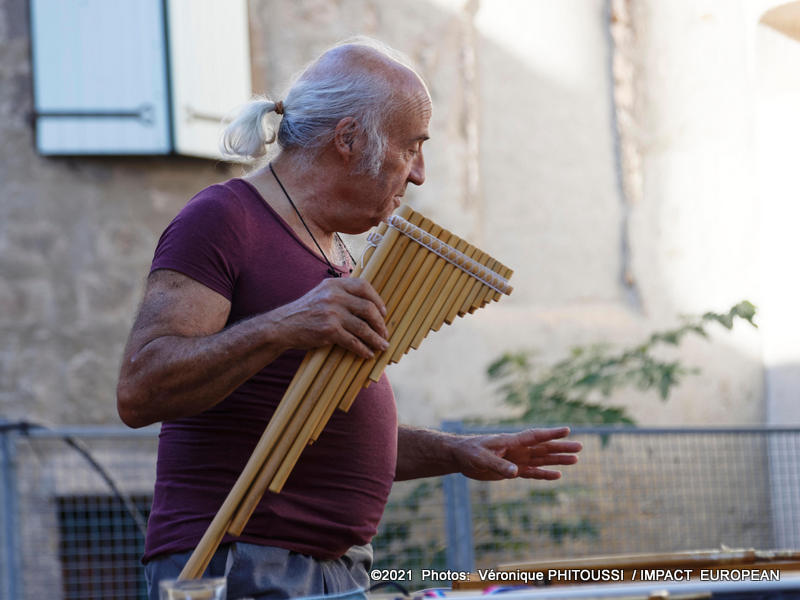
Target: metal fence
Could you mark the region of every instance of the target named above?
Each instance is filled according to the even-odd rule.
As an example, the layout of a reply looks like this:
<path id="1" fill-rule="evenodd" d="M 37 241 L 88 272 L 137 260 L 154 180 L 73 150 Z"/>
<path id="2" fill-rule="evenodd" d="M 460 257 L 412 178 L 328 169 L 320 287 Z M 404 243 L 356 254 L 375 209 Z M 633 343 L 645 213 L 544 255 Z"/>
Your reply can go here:
<path id="1" fill-rule="evenodd" d="M 770 549 L 800 548 L 800 428 L 648 429 L 574 428 L 572 437 L 585 444 L 579 464 L 564 469 L 564 477 L 556 482 L 517 480 L 483 483 L 456 476 L 397 483 L 374 544 L 377 568 L 398 569 L 470 570 L 519 561 L 637 552 L 665 552 L 726 547 Z M 0 598 L 27 600 L 42 597 L 72 599 L 145 597 L 140 559 L 142 548 L 141 522 L 147 515 L 154 477 L 157 429 L 87 428 L 43 429 L 0 423 Z M 446 422 L 447 430 L 476 433 L 489 431 Z"/>

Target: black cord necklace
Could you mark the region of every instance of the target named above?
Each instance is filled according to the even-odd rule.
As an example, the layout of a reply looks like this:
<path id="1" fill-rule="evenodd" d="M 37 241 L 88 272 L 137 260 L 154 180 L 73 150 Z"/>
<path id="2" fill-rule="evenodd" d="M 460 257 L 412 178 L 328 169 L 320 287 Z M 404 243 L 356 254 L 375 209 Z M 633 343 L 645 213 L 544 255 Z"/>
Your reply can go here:
<path id="1" fill-rule="evenodd" d="M 268 165 L 273 176 L 278 184 L 306 230 L 329 267 L 327 272 L 334 277 L 341 277 L 341 273 L 335 269 L 333 265 L 324 252 L 309 228 L 298 209 L 280 180 L 274 170 L 270 162 Z M 337 232 L 334 236 L 340 245 L 347 253 L 350 259 L 351 266 L 349 270 L 352 274 L 352 267 L 355 263 L 355 259 Z"/>

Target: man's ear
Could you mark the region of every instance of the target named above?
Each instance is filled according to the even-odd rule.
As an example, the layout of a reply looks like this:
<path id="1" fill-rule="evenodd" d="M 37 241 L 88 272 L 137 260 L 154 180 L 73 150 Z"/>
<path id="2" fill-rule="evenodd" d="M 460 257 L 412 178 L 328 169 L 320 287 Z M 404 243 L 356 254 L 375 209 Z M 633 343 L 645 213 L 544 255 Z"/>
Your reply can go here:
<path id="1" fill-rule="evenodd" d="M 352 117 L 345 117 L 338 122 L 334 131 L 334 146 L 341 157 L 347 162 L 353 160 L 360 149 L 359 139 L 360 139 L 361 128 L 357 120 Z"/>

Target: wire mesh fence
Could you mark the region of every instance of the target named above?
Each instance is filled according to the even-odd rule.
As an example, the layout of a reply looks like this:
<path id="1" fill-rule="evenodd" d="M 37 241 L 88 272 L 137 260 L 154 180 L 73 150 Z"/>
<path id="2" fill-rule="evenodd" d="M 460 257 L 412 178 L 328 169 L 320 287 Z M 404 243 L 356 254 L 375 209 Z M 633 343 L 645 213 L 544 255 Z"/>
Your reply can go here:
<path id="1" fill-rule="evenodd" d="M 136 432 L 119 428 L 75 428 L 55 431 L 35 429 L 14 438 L 16 481 L 16 517 L 19 563 L 17 598 L 55 598 L 72 599 L 144 598 L 144 581 L 139 561 L 143 548 L 143 533 L 134 515 L 148 512 L 155 474 L 156 430 Z"/>
<path id="2" fill-rule="evenodd" d="M 493 483 L 470 482 L 473 543 L 476 567 L 484 567 L 520 561 L 578 557 L 601 554 L 657 552 L 662 553 L 703 549 L 734 548 L 784 549 L 800 547 L 800 490 L 797 479 L 800 463 L 800 438 L 797 430 L 758 429 L 624 430 L 576 430 L 573 436 L 584 443 L 579 464 L 566 470 L 564 478 L 556 482 L 530 482 L 515 480 Z"/>
<path id="3" fill-rule="evenodd" d="M 460 476 L 396 483 L 374 544 L 377 568 L 415 571 L 415 584 L 425 584 L 419 574 L 422 570 L 471 570 L 522 561 L 637 552 L 666 552 L 726 547 L 770 549 L 800 548 L 800 429 L 575 429 L 572 436 L 585 444 L 579 464 L 565 469 L 563 478 L 556 482 L 517 480 L 490 483 L 469 481 Z M 157 429 L 87 428 L 49 430 L 0 427 L 0 477 L 4 483 L 0 504 L 0 577 L 0 597 L 84 599 L 101 598 L 137 599 L 145 597 L 143 571 L 139 560 L 143 546 L 141 523 L 148 513 L 154 477 Z M 468 432 L 487 432 L 450 423 L 447 429 Z"/>

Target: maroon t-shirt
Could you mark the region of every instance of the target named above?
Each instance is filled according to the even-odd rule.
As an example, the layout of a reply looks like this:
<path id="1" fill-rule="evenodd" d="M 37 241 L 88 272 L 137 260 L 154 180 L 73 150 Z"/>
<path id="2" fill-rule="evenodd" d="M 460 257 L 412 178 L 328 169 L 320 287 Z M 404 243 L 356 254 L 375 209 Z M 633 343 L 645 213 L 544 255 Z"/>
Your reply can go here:
<path id="1" fill-rule="evenodd" d="M 306 447 L 280 495 L 268 491 L 239 538 L 225 537 L 259 544 L 276 546 L 325 559 L 340 557 L 351 545 L 366 543 L 374 536 L 392 484 L 396 460 L 397 428 L 396 406 L 386 377 L 362 391 L 347 414 L 336 410 L 316 443 Z M 221 294 L 232 302 L 228 325 L 298 299 L 327 276 L 328 265 L 296 236 L 290 227 L 269 206 L 249 183 L 236 179 L 204 189 L 187 204 L 160 237 L 151 270 L 166 268 L 181 272 Z M 229 397 L 200 415 L 163 422 L 159 439 L 156 483 L 143 560 L 165 553 L 194 549 L 238 477 L 305 354 L 301 351 L 287 351 L 235 390 Z"/>

